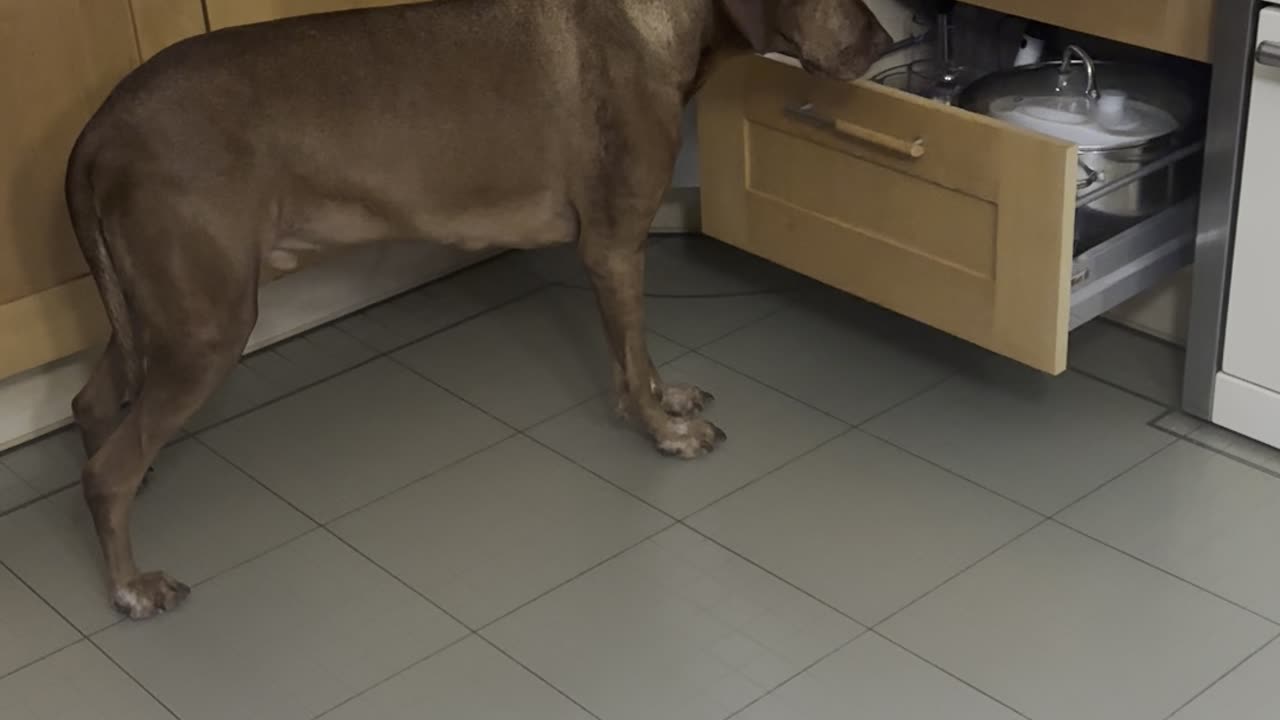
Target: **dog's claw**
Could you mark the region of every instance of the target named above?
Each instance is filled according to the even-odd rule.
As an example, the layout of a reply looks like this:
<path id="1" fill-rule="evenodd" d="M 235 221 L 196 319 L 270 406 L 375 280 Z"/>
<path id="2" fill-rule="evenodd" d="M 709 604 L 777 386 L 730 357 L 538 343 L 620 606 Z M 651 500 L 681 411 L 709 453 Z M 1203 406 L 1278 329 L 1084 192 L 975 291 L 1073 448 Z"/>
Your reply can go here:
<path id="1" fill-rule="evenodd" d="M 670 423 L 663 427 L 656 440 L 659 451 L 666 455 L 688 459 L 693 459 L 706 455 L 727 439 L 725 432 L 708 421 L 700 419 L 692 420 L 673 419 Z"/>
<path id="2" fill-rule="evenodd" d="M 141 575 L 122 586 L 115 589 L 113 593 L 113 603 L 118 610 L 135 620 L 148 619 L 178 607 L 190 594 L 191 588 L 162 572 L 149 572 Z"/>
<path id="3" fill-rule="evenodd" d="M 686 384 L 676 384 L 663 387 L 660 396 L 660 403 L 666 413 L 674 417 L 687 418 L 693 417 L 699 414 L 712 404 L 714 397 L 711 393 L 706 392 L 695 386 Z"/>

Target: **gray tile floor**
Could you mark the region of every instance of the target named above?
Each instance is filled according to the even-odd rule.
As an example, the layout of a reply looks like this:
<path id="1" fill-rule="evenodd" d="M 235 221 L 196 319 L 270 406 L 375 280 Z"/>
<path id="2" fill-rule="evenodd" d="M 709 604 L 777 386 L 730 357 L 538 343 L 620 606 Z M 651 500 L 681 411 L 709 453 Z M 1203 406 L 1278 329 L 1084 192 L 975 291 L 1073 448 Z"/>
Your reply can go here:
<path id="1" fill-rule="evenodd" d="M 731 434 L 722 451 L 696 464 L 664 459 L 609 415 L 604 347 L 591 295 L 566 252 L 505 256 L 245 359 L 228 385 L 161 456 L 156 479 L 135 510 L 138 552 L 146 567 L 164 567 L 196 587 L 186 607 L 150 623 L 121 622 L 106 605 L 95 544 L 75 481 L 81 457 L 75 435 L 63 432 L 0 457 L 0 710 L 3 720 L 227 719 L 740 720 L 1259 720 L 1280 717 L 1280 564 L 1280 453 L 1176 414 L 1178 351 L 1100 322 L 1073 337 L 1072 371 L 1057 379 L 1038 375 L 705 240 L 663 238 L 652 249 L 650 323 L 654 353 L 669 378 L 703 384 L 720 398 L 709 414 Z"/>

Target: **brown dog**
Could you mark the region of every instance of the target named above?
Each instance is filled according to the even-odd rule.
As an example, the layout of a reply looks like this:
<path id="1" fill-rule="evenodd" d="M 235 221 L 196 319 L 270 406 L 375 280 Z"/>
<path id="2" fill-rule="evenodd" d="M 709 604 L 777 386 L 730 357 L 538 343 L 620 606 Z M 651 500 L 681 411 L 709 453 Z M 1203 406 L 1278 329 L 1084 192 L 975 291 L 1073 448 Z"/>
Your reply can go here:
<path id="1" fill-rule="evenodd" d="M 256 321 L 259 276 L 296 267 L 298 253 L 393 238 L 424 238 L 469 248 L 530 248 L 575 241 L 593 280 L 611 347 L 621 407 L 639 422 L 663 452 L 690 459 L 712 450 L 725 434 L 696 414 L 710 397 L 695 388 L 663 385 L 650 359 L 645 342 L 642 292 L 647 231 L 671 178 L 683 108 L 720 52 L 737 48 L 792 53 L 811 70 L 846 80 L 862 74 L 890 38 L 860 0 L 439 0 L 435 2 L 307 16 L 220 31 L 187 40 L 161 53 L 123 80 L 82 133 L 69 162 L 66 197 L 77 236 L 102 296 L 114 332 L 106 352 L 73 407 L 89 457 L 82 483 L 106 559 L 112 602 L 135 619 L 173 608 L 190 590 L 163 572 L 139 573 L 130 547 L 130 507 L 150 462 L 235 365 Z"/>

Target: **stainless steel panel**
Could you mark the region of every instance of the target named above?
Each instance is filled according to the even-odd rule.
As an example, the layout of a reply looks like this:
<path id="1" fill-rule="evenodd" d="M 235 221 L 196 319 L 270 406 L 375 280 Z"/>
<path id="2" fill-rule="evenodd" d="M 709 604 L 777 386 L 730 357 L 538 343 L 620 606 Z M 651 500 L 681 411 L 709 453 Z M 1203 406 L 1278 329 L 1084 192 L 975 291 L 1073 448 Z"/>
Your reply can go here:
<path id="1" fill-rule="evenodd" d="M 1159 214 L 1150 218 L 1076 257 L 1073 262 L 1070 320 L 1070 329 L 1074 329 L 1159 283 L 1192 262 L 1196 235 L 1197 201 L 1190 198 Z"/>
<path id="2" fill-rule="evenodd" d="M 1254 0 L 1216 0 L 1212 57 L 1213 71 L 1196 242 L 1192 305 L 1189 325 L 1183 406 L 1187 413 L 1208 419 L 1212 411 L 1214 378 L 1220 366 L 1225 315 L 1225 302 L 1230 270 L 1230 259 L 1240 172 L 1240 154 L 1245 135 L 1244 123 L 1253 64 L 1259 4 Z"/>

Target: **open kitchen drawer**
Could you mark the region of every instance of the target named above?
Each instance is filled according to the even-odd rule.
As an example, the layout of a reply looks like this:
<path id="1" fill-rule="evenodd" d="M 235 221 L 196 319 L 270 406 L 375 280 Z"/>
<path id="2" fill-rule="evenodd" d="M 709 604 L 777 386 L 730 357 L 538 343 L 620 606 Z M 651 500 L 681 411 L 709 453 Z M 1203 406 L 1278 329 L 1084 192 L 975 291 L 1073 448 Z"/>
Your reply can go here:
<path id="1" fill-rule="evenodd" d="M 1033 367 L 1056 374 L 1065 370 L 1069 330 L 1135 295 L 1190 262 L 1194 238 L 1195 200 L 1184 202 L 1073 258 L 1078 153 L 1073 145 L 866 81 L 851 84 L 816 78 L 791 65 L 763 56 L 737 58 L 720 70 L 699 98 L 703 228 L 708 235 Z"/>

